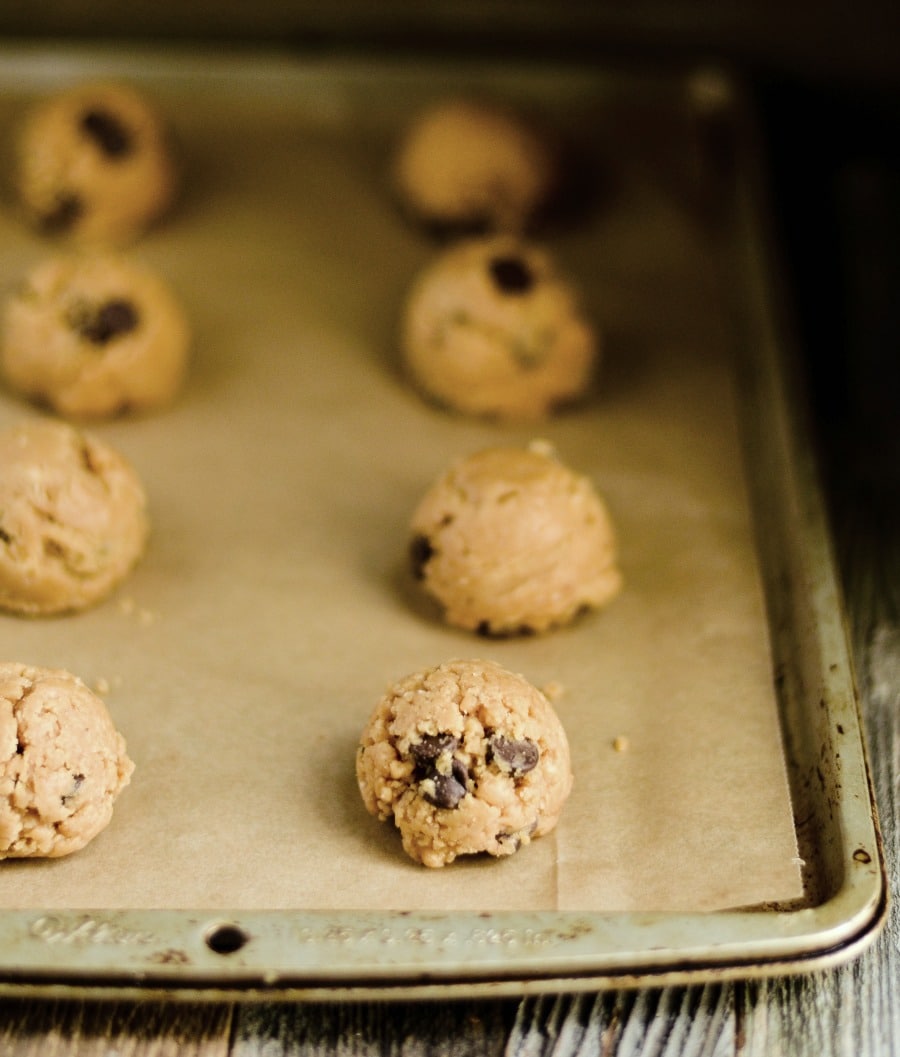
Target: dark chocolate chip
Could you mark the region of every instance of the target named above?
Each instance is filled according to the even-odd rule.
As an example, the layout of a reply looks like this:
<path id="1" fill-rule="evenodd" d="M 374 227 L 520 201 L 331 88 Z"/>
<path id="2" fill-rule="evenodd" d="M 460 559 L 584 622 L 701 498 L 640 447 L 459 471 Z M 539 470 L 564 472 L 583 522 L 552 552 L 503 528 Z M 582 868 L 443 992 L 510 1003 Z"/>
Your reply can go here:
<path id="1" fill-rule="evenodd" d="M 42 231 L 48 235 L 59 234 L 69 231 L 84 214 L 84 205 L 81 199 L 77 194 L 70 192 L 62 192 L 56 196 L 53 207 L 39 217 L 38 223 Z"/>
<path id="2" fill-rule="evenodd" d="M 500 769 L 516 776 L 525 774 L 534 769 L 540 758 L 540 750 L 534 742 L 528 739 L 514 740 L 496 734 L 491 737 L 489 742 L 491 757 L 497 764 Z"/>
<path id="3" fill-rule="evenodd" d="M 432 217 L 421 217 L 415 214 L 408 214 L 409 220 L 424 230 L 427 236 L 438 242 L 449 242 L 468 237 L 483 236 L 490 232 L 492 225 L 489 217 L 475 216 L 470 218 L 449 220 Z"/>
<path id="4" fill-rule="evenodd" d="M 120 159 L 132 152 L 133 144 L 131 133 L 117 116 L 102 108 L 95 108 L 87 111 L 82 115 L 80 124 L 82 130 L 99 148 L 109 159 Z"/>
<path id="5" fill-rule="evenodd" d="M 13 543 L 13 537 L 5 530 L 0 525 L 0 542 L 9 545 Z"/>
<path id="6" fill-rule="evenodd" d="M 410 746 L 410 751 L 418 767 L 426 767 L 433 766 L 436 760 L 444 753 L 453 753 L 459 745 L 458 738 L 449 733 L 441 733 L 434 735 L 423 735 L 420 741 Z"/>
<path id="7" fill-rule="evenodd" d="M 536 634 L 535 629 L 529 625 L 523 624 L 513 628 L 499 629 L 495 629 L 488 620 L 483 620 L 475 627 L 475 634 L 481 637 L 499 640 L 508 639 L 516 637 L 527 637 Z"/>
<path id="8" fill-rule="evenodd" d="M 67 806 L 71 800 L 75 799 L 81 787 L 85 780 L 85 775 L 80 773 L 73 775 L 73 783 L 71 792 L 61 797 L 61 801 L 64 806 Z"/>
<path id="9" fill-rule="evenodd" d="M 497 834 L 496 838 L 499 844 L 504 845 L 512 844 L 514 850 L 518 850 L 526 838 L 531 837 L 534 833 L 537 827 L 537 821 L 535 820 L 527 826 L 512 832 L 501 832 Z"/>
<path id="10" fill-rule="evenodd" d="M 139 325 L 139 315 L 133 303 L 125 299 L 117 298 L 104 303 L 96 309 L 78 314 L 73 321 L 76 330 L 86 339 L 96 345 L 104 345 L 115 338 L 132 331 Z"/>
<path id="11" fill-rule="evenodd" d="M 502 292 L 510 294 L 523 294 L 528 292 L 534 284 L 536 278 L 522 259 L 514 256 L 494 257 L 489 266 L 492 277 L 496 285 Z"/>
<path id="12" fill-rule="evenodd" d="M 424 569 L 435 553 L 434 549 L 428 537 L 424 535 L 415 535 L 411 541 L 409 549 L 410 562 L 413 575 L 419 581 L 424 578 Z"/>
<path id="13" fill-rule="evenodd" d="M 453 760 L 451 774 L 444 774 L 434 771 L 422 783 L 422 794 L 427 801 L 440 808 L 455 809 L 466 795 L 468 774 L 463 764 L 457 760 Z"/>

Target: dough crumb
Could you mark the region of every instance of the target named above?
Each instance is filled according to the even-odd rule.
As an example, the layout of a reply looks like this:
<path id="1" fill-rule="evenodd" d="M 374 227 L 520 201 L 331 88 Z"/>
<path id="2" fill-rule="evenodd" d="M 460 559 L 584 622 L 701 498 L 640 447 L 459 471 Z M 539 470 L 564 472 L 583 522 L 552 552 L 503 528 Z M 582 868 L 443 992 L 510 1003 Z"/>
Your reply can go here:
<path id="1" fill-rule="evenodd" d="M 555 703 L 561 699 L 565 693 L 565 687 L 561 682 L 553 680 L 545 684 L 542 688 L 543 693 L 551 702 Z"/>
<path id="2" fill-rule="evenodd" d="M 411 518 L 408 551 L 412 574 L 426 595 L 440 603 L 446 623 L 490 637 L 536 634 L 571 623 L 584 611 L 605 606 L 619 593 L 623 579 L 618 567 L 615 534 L 608 510 L 590 479 L 569 469 L 560 461 L 529 448 L 494 447 L 456 461 L 425 493 Z"/>
<path id="3" fill-rule="evenodd" d="M 444 99 L 422 109 L 405 131 L 394 158 L 391 180 L 398 201 L 409 216 L 440 235 L 479 231 L 521 231 L 533 225 L 548 208 L 560 187 L 561 146 L 548 130 L 510 105 L 494 100 L 456 97 Z"/>
<path id="4" fill-rule="evenodd" d="M 16 134 L 13 183 L 27 221 L 45 236 L 64 237 L 81 244 L 123 244 L 134 240 L 169 211 L 179 187 L 179 168 L 169 124 L 153 102 L 131 85 L 110 80 L 78 83 L 37 101 L 24 115 Z"/>
<path id="5" fill-rule="evenodd" d="M 103 701 L 77 677 L 67 671 L 35 667 L 13 662 L 0 662 L 0 858 L 61 857 L 81 849 L 109 824 L 117 796 L 130 780 L 134 765 Z"/>
<path id="6" fill-rule="evenodd" d="M 144 553 L 149 531 L 145 490 L 135 468 L 119 453 L 100 440 L 62 422 L 47 419 L 32 421 L 0 433 L 0 608 L 25 616 L 57 615 L 82 610 L 105 599 L 125 578 Z"/>
<path id="7" fill-rule="evenodd" d="M 390 687 L 375 708 L 361 736 L 356 763 L 358 785 L 367 810 L 384 822 L 393 817 L 407 855 L 431 868 L 443 867 L 462 855 L 507 856 L 555 828 L 573 783 L 568 740 L 550 701 L 524 677 L 486 660 L 454 660 L 410 675 Z"/>
<path id="8" fill-rule="evenodd" d="M 586 311 L 580 289 L 547 248 L 511 235 L 458 241 L 436 256 L 418 275 L 409 290 L 401 318 L 399 340 L 404 369 L 411 384 L 431 403 L 462 415 L 511 422 L 540 422 L 586 399 L 598 373 L 601 356 L 601 335 Z"/>
<path id="9" fill-rule="evenodd" d="M 170 285 L 154 270 L 120 254 L 96 253 L 57 255 L 34 267 L 7 300 L 4 307 L 0 367 L 10 389 L 64 417 L 84 420 L 151 412 L 173 401 L 186 376 L 191 331 L 179 300 Z"/>

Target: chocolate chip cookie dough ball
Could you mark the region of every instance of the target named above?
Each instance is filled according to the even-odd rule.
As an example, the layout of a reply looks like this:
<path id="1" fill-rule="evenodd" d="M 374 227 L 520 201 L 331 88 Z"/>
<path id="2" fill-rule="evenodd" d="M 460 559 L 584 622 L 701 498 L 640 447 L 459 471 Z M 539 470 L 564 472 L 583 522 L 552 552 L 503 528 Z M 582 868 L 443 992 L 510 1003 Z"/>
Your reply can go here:
<path id="1" fill-rule="evenodd" d="M 93 254 L 54 257 L 35 268 L 5 305 L 0 363 L 6 382 L 14 390 L 70 418 L 101 418 L 125 412 L 150 410 L 169 403 L 180 389 L 185 375 L 189 345 L 189 330 L 182 308 L 169 286 L 154 271 L 120 256 Z"/>
<path id="2" fill-rule="evenodd" d="M 493 102 L 457 98 L 445 100 L 422 111 L 407 129 L 394 159 L 393 184 L 401 203 L 411 215 L 438 231 L 524 231 L 552 197 L 558 180 L 558 154 L 548 135 L 512 109 Z"/>
<path id="3" fill-rule="evenodd" d="M 155 107 L 130 85 L 115 83 L 90 83 L 76 85 L 36 104 L 25 117 L 15 143 L 15 186 L 27 218 L 38 230 L 51 235 L 65 235 L 82 242 L 119 244 L 134 239 L 169 209 L 177 189 L 177 171 L 169 128 Z"/>
<path id="4" fill-rule="evenodd" d="M 584 315 L 575 285 L 561 273 L 548 252 L 509 235 L 464 241 L 445 251 L 420 275 L 409 293 L 401 323 L 401 349 L 404 366 L 413 384 L 432 401 L 463 414 L 509 421 L 537 421 L 586 395 L 599 360 L 599 341 L 594 328 Z"/>
<path id="5" fill-rule="evenodd" d="M 134 468 L 116 450 L 62 422 L 40 420 L 0 433 L 0 608 L 17 614 L 40 616 L 81 610 L 102 600 L 125 578 L 144 551 L 149 530 L 144 489 Z"/>
<path id="6" fill-rule="evenodd" d="M 78 851 L 106 827 L 111 820 L 115 799 L 129 781 L 135 765 L 127 755 L 125 741 L 114 725 L 105 704 L 75 676 L 65 671 L 32 667 L 17 663 L 0 662 L 0 858 L 59 857 Z"/>
<path id="7" fill-rule="evenodd" d="M 441 605 L 446 623 L 490 637 L 538 633 L 569 623 L 581 612 L 606 605 L 620 590 L 622 579 L 617 564 L 614 530 L 605 505 L 589 479 L 570 470 L 539 443 L 528 448 L 498 447 L 480 451 L 455 463 L 425 493 L 412 517 L 410 553 L 413 571 L 425 592 Z"/>
<path id="8" fill-rule="evenodd" d="M 357 780 L 366 809 L 384 821 L 393 817 L 409 857 L 430 867 L 443 867 L 459 856 L 485 853 L 497 857 L 510 855 L 533 839 L 553 831 L 573 784 L 569 748 L 563 727 L 548 699 L 522 676 L 484 660 L 455 660 L 408 676 L 391 687 L 378 703 L 362 735 L 357 756 Z"/>

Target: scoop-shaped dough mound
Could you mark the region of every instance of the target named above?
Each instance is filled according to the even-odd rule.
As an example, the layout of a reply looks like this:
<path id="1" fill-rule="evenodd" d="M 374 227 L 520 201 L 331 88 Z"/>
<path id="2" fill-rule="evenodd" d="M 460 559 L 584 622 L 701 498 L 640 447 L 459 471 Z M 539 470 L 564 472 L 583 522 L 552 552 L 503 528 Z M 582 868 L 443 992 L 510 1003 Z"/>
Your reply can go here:
<path id="1" fill-rule="evenodd" d="M 143 553 L 149 531 L 145 492 L 135 469 L 123 456 L 106 444 L 64 423 L 42 419 L 0 433 L 0 608 L 24 615 L 48 615 L 83 609 L 103 599 L 125 577 Z"/>
<path id="2" fill-rule="evenodd" d="M 100 418 L 128 411 L 145 411 L 169 403 L 180 388 L 185 374 L 190 337 L 187 322 L 179 302 L 166 282 L 150 268 L 116 254 L 91 254 L 53 257 L 37 266 L 20 285 L 5 307 L 0 366 L 10 387 L 32 399 L 45 402 L 61 415 L 79 418 Z"/>
<path id="3" fill-rule="evenodd" d="M 467 98 L 448 98 L 423 109 L 407 128 L 395 155 L 392 178 L 398 197 L 411 214 L 439 230 L 448 229 L 524 231 L 553 196 L 558 180 L 558 147 L 542 129 L 509 106 L 497 102 Z"/>
<path id="4" fill-rule="evenodd" d="M 513 421 L 539 420 L 584 397 L 596 373 L 600 356 L 600 336 L 582 309 L 580 293 L 547 250 L 510 235 L 463 240 L 438 255 L 419 275 L 410 289 L 402 314 L 400 341 L 403 364 L 413 384 L 434 402 L 466 415 Z"/>
<path id="5" fill-rule="evenodd" d="M 170 129 L 155 105 L 131 85 L 115 82 L 80 83 L 39 101 L 25 114 L 16 139 L 14 181 L 28 220 L 43 233 L 64 235 L 82 243 L 120 244 L 134 239 L 170 208 L 179 182 Z"/>
<path id="6" fill-rule="evenodd" d="M 61 857 L 81 849 L 111 822 L 115 798 L 128 782 L 135 766 L 127 755 L 124 738 L 117 731 L 105 704 L 75 676 L 65 671 L 31 667 L 20 663 L 0 662 L 0 858 Z"/>
<path id="7" fill-rule="evenodd" d="M 570 622 L 581 611 L 603 606 L 619 592 L 622 581 L 617 565 L 614 529 L 605 505 L 589 479 L 570 470 L 538 443 L 527 448 L 493 447 L 456 461 L 426 492 L 412 515 L 410 552 L 413 571 L 425 591 L 441 605 L 448 624 L 494 636 L 539 632 Z"/>
<path id="8" fill-rule="evenodd" d="M 408 856 L 430 867 L 442 867 L 461 855 L 484 853 L 504 857 L 555 828 L 573 783 L 568 742 L 562 724 L 548 699 L 522 675 L 515 674 L 492 662 L 481 660 L 455 660 L 411 674 L 390 687 L 376 706 L 361 737 L 357 755 L 357 780 L 366 809 L 384 821 L 393 817 Z"/>

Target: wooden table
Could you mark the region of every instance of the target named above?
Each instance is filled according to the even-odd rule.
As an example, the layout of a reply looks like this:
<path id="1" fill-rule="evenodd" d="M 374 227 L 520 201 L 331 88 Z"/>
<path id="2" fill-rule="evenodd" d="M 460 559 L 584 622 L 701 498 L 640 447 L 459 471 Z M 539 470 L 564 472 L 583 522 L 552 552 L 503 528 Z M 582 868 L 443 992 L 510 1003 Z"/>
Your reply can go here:
<path id="1" fill-rule="evenodd" d="M 290 1055 L 419 1055 L 553 1057 L 643 1055 L 733 1057 L 831 1057 L 890 1057 L 900 1053 L 900 741 L 900 444 L 896 423 L 900 344 L 865 329 L 856 332 L 863 348 L 848 379 L 836 379 L 840 400 L 826 399 L 825 457 L 837 555 L 845 590 L 865 728 L 890 873 L 893 905 L 886 930 L 857 961 L 832 971 L 766 981 L 496 1001 L 431 1003 L 267 1004 L 100 1003 L 0 1000 L 0 1053 L 3 1057 L 75 1055 L 79 1057 L 191 1057 L 280 1057 Z M 874 227 L 873 237 L 888 239 L 891 233 Z"/>

